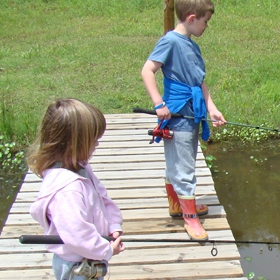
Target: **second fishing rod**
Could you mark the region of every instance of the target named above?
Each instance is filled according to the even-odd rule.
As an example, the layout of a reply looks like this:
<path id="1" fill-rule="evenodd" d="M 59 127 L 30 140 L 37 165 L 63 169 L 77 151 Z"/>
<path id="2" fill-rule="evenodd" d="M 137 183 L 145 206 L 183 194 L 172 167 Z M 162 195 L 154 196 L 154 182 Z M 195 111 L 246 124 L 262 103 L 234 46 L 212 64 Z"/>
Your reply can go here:
<path id="1" fill-rule="evenodd" d="M 244 124 L 240 123 L 232 122 L 227 121 L 226 124 L 229 125 L 239 126 L 244 127 L 262 130 L 272 131 L 275 132 L 280 133 L 280 131 L 279 129 L 264 127 L 257 125 Z M 156 112 L 156 111 L 148 109 L 138 108 L 134 108 L 133 111 L 135 113 L 143 113 L 153 115 L 157 115 Z M 187 116 L 177 113 L 171 113 L 171 117 L 174 118 L 195 119 L 194 118 L 193 116 Z M 212 122 L 217 122 L 216 120 L 206 119 L 202 119 L 203 121 Z"/>

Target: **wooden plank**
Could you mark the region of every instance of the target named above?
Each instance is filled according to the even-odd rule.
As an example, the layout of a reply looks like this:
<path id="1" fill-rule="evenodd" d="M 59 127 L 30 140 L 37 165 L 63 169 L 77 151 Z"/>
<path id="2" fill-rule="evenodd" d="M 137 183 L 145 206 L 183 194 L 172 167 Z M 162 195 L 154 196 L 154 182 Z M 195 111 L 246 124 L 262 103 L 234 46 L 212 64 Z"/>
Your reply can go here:
<path id="1" fill-rule="evenodd" d="M 177 219 L 179 220 L 168 218 L 157 220 L 147 220 L 140 224 L 139 221 L 128 221 L 123 223 L 123 229 L 126 234 L 135 234 L 135 232 L 143 234 L 170 233 L 181 232 L 185 232 L 183 225 L 184 223 L 182 219 Z M 206 220 L 201 219 L 201 222 L 207 231 L 216 230 L 223 230 L 230 229 L 228 222 L 225 218 L 216 218 L 214 219 L 204 219 Z"/>
<path id="2" fill-rule="evenodd" d="M 1 234 L 1 238 L 0 239 L 5 238 L 12 238 L 18 240 L 18 238 L 22 235 L 45 234 L 41 226 L 39 224 L 31 226 L 27 224 L 24 226 L 13 226 L 5 225 Z M 20 244 L 21 243 L 17 244 L 20 245 Z"/>
<path id="3" fill-rule="evenodd" d="M 54 278 L 53 273 L 51 269 L 41 269 L 39 270 L 36 269 L 32 270 L 28 270 L 4 271 L 0 275 L 0 280 L 14 279 L 21 280 L 43 280 L 41 279 L 48 280 L 54 280 Z M 174 278 L 174 272 L 173 275 L 169 276 L 167 274 L 163 276 L 162 280 L 169 280 L 174 279 L 179 280 L 183 280 L 188 279 L 183 276 L 181 277 L 183 278 Z M 227 278 L 220 278 L 219 276 L 219 280 L 247 280 L 247 278 L 245 277 L 232 278 L 225 277 Z M 110 280 L 129 280 L 126 278 L 127 279 L 122 278 L 116 279 L 117 278 L 112 278 L 112 275 L 114 275 L 114 270 L 113 272 L 110 268 L 109 272 L 110 276 Z M 192 278 L 190 279 L 199 280 L 212 280 L 214 279 L 211 275 L 211 278 Z M 178 267 L 169 265 L 167 268 L 172 269 L 172 271 Z M 146 278 L 146 280 L 150 280 L 155 279 L 153 280 L 157 280 L 160 278 Z M 186 270 L 182 272 L 177 271 L 179 272 L 177 273 L 187 274 Z M 135 279 L 139 280 L 140 278 L 135 278 L 133 279 L 128 279 L 131 280 L 135 280 Z M 125 270 L 124 274 L 127 274 L 126 270 Z M 123 270 L 124 267 L 119 268 Z M 143 269 L 147 269 L 144 266 Z M 141 278 L 141 280 L 144 279 L 145 278 Z"/>
<path id="4" fill-rule="evenodd" d="M 115 181 L 105 179 L 101 180 L 108 190 L 116 189 L 122 189 L 126 191 L 125 189 L 142 189 L 149 188 L 151 192 L 155 189 L 165 189 L 164 184 L 164 178 L 151 178 L 147 179 L 143 178 L 144 179 L 132 179 L 128 180 L 124 179 L 119 179 Z M 215 189 L 213 185 L 213 181 L 212 177 L 198 177 L 197 180 L 196 195 L 215 195 L 216 193 Z M 36 176 L 31 176 L 31 174 L 24 178 L 24 181 L 20 189 L 20 192 L 38 192 L 40 188 L 41 184 L 41 180 Z M 31 181 L 33 177 L 34 181 Z"/>
<path id="5" fill-rule="evenodd" d="M 92 163 L 90 164 L 93 170 L 96 172 L 104 170 L 109 171 L 115 171 L 120 170 L 124 171 L 131 170 L 131 171 L 136 170 L 142 170 L 144 171 L 149 170 L 149 166 L 151 163 L 154 165 L 153 170 L 158 169 L 165 171 L 166 165 L 164 161 L 158 161 L 154 158 L 153 162 L 151 157 L 149 162 L 145 161 L 144 163 L 143 161 L 137 162 L 124 162 L 120 161 L 108 162 L 103 163 L 98 161 L 98 163 Z M 203 174 L 211 175 L 211 171 L 210 170 L 205 168 L 206 166 L 205 161 L 203 164 L 199 165 L 196 166 L 196 176 L 206 176 Z"/>
<path id="6" fill-rule="evenodd" d="M 141 198 L 134 197 L 132 201 L 132 199 L 115 198 L 110 193 L 110 197 L 114 199 L 115 203 L 118 205 L 121 210 L 132 209 L 137 209 L 142 208 L 140 209 L 153 208 L 162 208 L 167 207 L 167 198 L 164 193 L 164 197 L 158 196 L 157 195 L 145 198 L 141 197 Z M 37 193 L 24 193 L 24 200 L 22 196 L 21 198 L 23 202 L 15 202 L 12 207 L 10 211 L 11 214 L 20 214 L 29 213 L 29 209 L 30 205 L 35 199 L 37 197 Z M 217 195 L 209 195 L 207 196 L 197 196 L 198 203 L 207 204 L 208 206 L 213 205 L 219 205 L 219 201 Z"/>
<path id="7" fill-rule="evenodd" d="M 110 275 L 114 275 L 114 280 L 130 280 L 143 279 L 147 280 L 156 279 L 171 279 L 175 276 L 177 280 L 196 279 L 203 279 L 207 278 L 212 279 L 219 277 L 226 277 L 230 275 L 233 277 L 243 276 L 240 267 L 240 263 L 238 260 L 232 261 L 220 261 L 198 262 L 185 263 L 180 261 L 181 259 L 176 262 L 178 263 L 166 264 L 167 263 L 161 264 L 135 265 L 123 266 L 110 266 Z M 28 256 L 28 257 L 21 253 L 19 256 L 15 255 L 19 261 L 20 268 L 25 270 L 13 270 L 13 278 L 11 278 L 11 274 L 5 271 L 1 274 L 0 279 L 27 279 L 25 265 L 37 264 L 40 263 L 39 272 L 34 279 L 38 279 L 38 275 L 45 276 L 41 279 L 54 279 L 44 277 L 53 277 L 50 269 L 45 269 L 44 266 L 51 262 L 51 254 L 33 254 Z M 33 269 L 29 271 L 28 276 L 34 277 L 33 276 L 39 269 Z M 15 263 L 13 258 L 10 263 Z M 36 260 L 30 258 L 34 256 Z M 39 263 L 37 259 L 40 258 Z"/>
<path id="8" fill-rule="evenodd" d="M 138 123 L 124 122 L 122 123 L 116 123 L 113 125 L 108 125 L 106 129 L 109 130 L 114 130 L 118 131 L 118 132 L 122 130 L 135 129 L 153 129 L 156 125 L 156 123 L 151 122 L 151 125 L 149 126 L 144 122 L 145 123 L 140 122 Z"/>
<path id="9" fill-rule="evenodd" d="M 41 279 L 48 280 L 53 280 L 55 279 L 54 276 L 52 269 L 33 269 L 31 270 L 14 270 L 0 271 L 0 280 L 14 279 L 19 280 L 43 280 Z"/>
<path id="10" fill-rule="evenodd" d="M 229 262 L 228 261 L 210 262 L 185 263 L 167 264 L 163 264 L 149 265 L 149 264 L 138 266 L 137 265 L 131 266 L 117 266 L 119 267 L 112 266 L 110 269 L 110 275 L 113 275 L 113 280 L 146 280 L 171 279 L 182 280 L 207 278 L 211 279 L 215 279 L 225 277 L 229 280 L 228 276 L 231 275 L 231 277 L 239 277 L 243 275 L 242 271 L 240 267 L 240 263 L 238 260 Z"/>
<path id="11" fill-rule="evenodd" d="M 109 188 L 115 186 L 118 188 L 127 186 L 128 187 L 135 187 L 137 188 L 141 186 L 147 186 L 145 187 L 154 186 L 156 182 L 158 187 L 159 186 L 163 186 L 165 177 L 162 171 L 162 174 L 158 173 L 157 176 L 154 176 L 153 172 L 150 172 L 151 177 L 145 176 L 144 172 L 138 172 L 138 174 L 140 178 L 135 178 L 132 173 L 130 176 L 124 176 L 127 178 L 122 178 L 122 176 L 116 176 L 119 178 L 114 178 L 104 176 L 106 175 L 108 176 L 108 174 L 101 173 L 99 176 L 103 178 L 99 178 L 106 187 Z M 200 176 L 198 177 L 197 178 L 197 187 L 201 186 L 201 185 L 205 186 L 210 185 L 214 190 L 213 183 L 213 178 L 210 176 Z M 41 179 L 39 178 L 34 174 L 27 174 L 24 179 L 24 182 L 28 183 L 30 182 L 34 183 L 41 182 Z M 126 175 L 126 173 L 122 175 Z M 118 179 L 117 181 L 116 183 L 116 179 Z"/>
<path id="12" fill-rule="evenodd" d="M 123 156 L 125 155 L 119 156 L 113 156 L 115 157 L 109 156 L 99 156 L 97 160 L 96 158 L 96 164 L 95 162 L 91 160 L 90 163 L 92 167 L 94 166 L 95 168 L 100 166 L 104 166 L 106 164 L 110 165 L 113 164 L 119 163 L 123 164 L 132 163 L 139 163 L 147 166 L 147 164 L 158 162 L 158 163 L 162 162 L 165 166 L 165 160 L 163 159 L 161 154 L 156 154 L 154 155 L 147 155 L 140 162 L 138 158 L 135 158 L 135 155 L 131 155 Z M 197 159 L 196 162 L 196 167 L 204 168 L 207 167 L 205 160 L 201 159 Z"/>
<path id="13" fill-rule="evenodd" d="M 211 250 L 212 246 L 200 246 L 184 248 L 184 247 L 161 248 L 161 253 L 158 255 L 158 248 L 141 249 L 141 257 L 132 249 L 126 250 L 121 254 L 110 261 L 110 265 L 120 266 L 123 265 L 143 265 L 150 264 L 148 265 L 157 264 L 184 263 L 213 261 L 213 258 L 215 261 L 228 260 L 238 260 L 240 257 L 236 245 L 221 245 L 219 248 L 218 254 L 215 258 L 211 255 Z M 7 254 L 4 259 L 0 263 L 0 270 L 15 269 L 34 269 L 40 269 L 51 268 L 52 264 L 52 253 L 37 253 L 33 252 L 32 255 L 23 253 L 19 254 Z M 18 262 L 14 262 L 15 258 Z"/>
<path id="14" fill-rule="evenodd" d="M 126 200 L 133 199 L 143 199 L 144 203 L 148 202 L 147 199 L 158 198 L 166 198 L 166 194 L 164 189 L 162 188 L 151 188 L 143 189 L 138 193 L 128 192 L 128 190 L 119 190 L 116 188 L 114 189 L 108 190 L 108 193 L 111 198 L 115 200 L 126 199 Z M 207 203 L 211 204 L 215 204 L 215 202 L 218 203 L 217 201 L 218 197 L 214 198 L 215 194 L 213 190 L 209 188 L 209 196 L 207 193 L 207 188 L 205 187 L 200 189 L 200 191 L 197 191 L 197 200 L 201 203 L 207 202 Z M 19 193 L 16 198 L 16 203 L 22 203 L 26 202 L 31 203 L 37 198 L 38 194 L 39 193 L 33 192 L 22 192 L 24 193 Z M 164 200 L 159 200 L 158 203 L 162 202 Z M 124 201 L 124 203 L 129 203 L 129 201 Z M 167 205 L 167 203 L 164 204 Z"/>
<path id="15" fill-rule="evenodd" d="M 157 119 L 158 118 L 154 115 L 152 115 L 141 113 L 127 113 L 123 114 L 106 114 L 104 115 L 106 119 L 107 120 L 111 119 L 115 120 L 116 119 L 120 120 L 125 119 L 134 120 L 132 121 L 139 119 L 139 121 L 143 120 L 148 121 L 156 121 Z"/>
<path id="16" fill-rule="evenodd" d="M 154 208 L 143 209 L 145 208 L 139 209 L 134 209 L 122 210 L 122 213 L 124 221 L 131 221 L 144 220 L 149 219 L 150 221 L 153 220 L 164 219 L 168 215 L 168 211 L 167 207 L 163 208 L 158 208 L 152 209 Z M 6 221 L 6 225 L 18 225 L 33 224 L 37 224 L 37 222 L 33 219 L 29 213 L 25 214 L 23 213 L 19 214 L 15 214 L 11 213 Z M 209 212 L 206 216 L 205 214 L 205 219 L 209 219 L 219 217 L 225 217 L 225 213 L 223 207 L 221 206 L 209 206 Z"/>
<path id="17" fill-rule="evenodd" d="M 154 220 L 144 220 L 142 223 L 138 221 L 125 221 L 123 225 L 123 230 L 127 235 L 136 234 L 134 233 L 143 234 L 151 234 L 170 233 L 185 232 L 183 225 L 183 221 L 181 218 L 175 219 L 170 218 L 172 217 L 165 217 L 164 219 Z M 29 234 L 43 234 L 42 228 L 37 224 L 32 221 L 23 225 L 23 220 L 16 224 L 13 224 L 11 220 L 8 220 L 1 234 L 1 238 L 17 238 L 22 235 Z M 201 219 L 201 222 L 207 231 L 227 230 L 231 229 L 229 225 L 226 218 L 216 218 L 212 219 Z"/>
<path id="18" fill-rule="evenodd" d="M 0 271 L 3 270 L 8 270 L 25 269 L 23 270 L 30 269 L 38 269 L 51 268 L 51 263 L 53 255 L 52 253 L 34 253 L 30 254 L 23 253 L 19 254 L 8 254 L 4 256 L 6 257 L 2 259 L 0 263 Z M 13 260 L 17 260 L 16 262 Z"/>
<path id="19" fill-rule="evenodd" d="M 126 251 L 111 260 L 109 272 L 107 276 L 114 280 L 151 280 L 166 279 L 170 280 L 191 279 L 217 279 L 245 280 L 239 260 L 240 256 L 235 244 L 219 244 L 217 258 L 211 255 L 212 244 L 204 242 L 204 246 L 197 242 L 187 242 L 189 238 L 185 231 L 182 218 L 170 218 L 168 212 L 168 205 L 164 183 L 165 165 L 163 143 L 149 145 L 150 137 L 147 133 L 148 129 L 154 129 L 157 119 L 143 114 L 126 114 L 124 115 L 106 115 L 107 127 L 105 134 L 100 140 L 100 144 L 90 161 L 92 168 L 97 176 L 107 188 L 109 196 L 114 199 L 121 210 L 124 218 L 123 229 L 124 233 L 123 238 L 141 238 L 141 242 L 125 242 Z M 0 280 L 13 279 L 54 279 L 51 267 L 52 254 L 47 252 L 44 245 L 24 245 L 19 243 L 18 238 L 24 234 L 43 234 L 43 230 L 31 217 L 29 213 L 30 204 L 36 199 L 42 180 L 29 171 L 26 175 L 23 183 L 13 205 L 0 238 Z M 208 232 L 210 239 L 223 240 L 234 240 L 230 227 L 226 218 L 226 214 L 217 197 L 211 173 L 207 167 L 200 145 L 196 163 L 196 173 L 197 179 L 196 198 L 198 202 L 209 204 L 209 213 L 201 218 L 202 224 Z M 163 239 L 171 241 L 163 242 Z"/>
<path id="20" fill-rule="evenodd" d="M 114 131 L 112 130 L 110 134 L 105 132 L 105 134 L 99 139 L 99 143 L 102 145 L 107 142 L 113 143 L 121 141 L 124 142 L 138 142 L 140 141 L 146 143 L 147 147 L 148 146 L 150 141 L 152 138 L 153 137 L 146 132 L 149 130 L 143 130 L 140 132 L 139 130 L 137 134 L 134 133 L 134 132 L 130 134 L 127 133 L 127 131 L 122 130 L 122 134 L 119 134 L 117 138 Z"/>
<path id="21" fill-rule="evenodd" d="M 231 260 L 239 260 L 240 256 L 236 245 L 223 245 L 219 246 L 218 255 L 214 258 L 211 254 L 211 250 L 213 246 L 206 246 L 184 247 L 176 247 L 168 248 L 170 247 L 161 248 L 160 255 L 158 248 L 141 249 L 141 257 L 133 250 L 127 250 L 122 254 L 117 257 L 112 259 L 110 262 L 111 265 L 127 265 L 125 264 L 134 265 L 158 264 L 183 263 L 199 262 L 214 261 L 212 260 L 219 261 L 228 259 Z"/>

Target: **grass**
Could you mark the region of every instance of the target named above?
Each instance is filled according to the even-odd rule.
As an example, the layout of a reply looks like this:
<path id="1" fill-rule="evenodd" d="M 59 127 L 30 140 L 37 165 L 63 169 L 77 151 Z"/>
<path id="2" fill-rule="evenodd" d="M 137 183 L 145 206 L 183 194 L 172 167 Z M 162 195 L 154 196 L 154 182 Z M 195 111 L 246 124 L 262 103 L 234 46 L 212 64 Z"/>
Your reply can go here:
<path id="1" fill-rule="evenodd" d="M 133 0 L 129 1 L 89 0 L 21 0 L 2 0 L 0 4 L 0 19 L 2 23 L 0 34 L 1 45 L 0 50 L 0 93 L 0 135 L 4 135 L 8 141 L 15 141 L 23 146 L 32 141 L 39 121 L 43 111 L 50 101 L 58 97 L 71 97 L 78 98 L 96 105 L 105 113 L 131 113 L 133 107 L 152 108 L 152 104 L 144 88 L 140 74 L 142 66 L 159 38 L 163 35 L 163 0 Z M 199 44 L 206 63 L 207 73 L 206 81 L 216 104 L 228 121 L 261 125 L 278 129 L 280 120 L 280 87 L 279 78 L 280 28 L 278 22 L 280 0 L 266 0 L 261 1 L 251 0 L 231 0 L 225 1 L 215 0 L 216 11 L 210 22 L 209 27 L 201 38 L 194 38 Z M 239 135 L 249 132 L 227 127 L 227 132 L 217 130 L 216 135 Z M 161 74 L 158 79 L 161 90 Z"/>

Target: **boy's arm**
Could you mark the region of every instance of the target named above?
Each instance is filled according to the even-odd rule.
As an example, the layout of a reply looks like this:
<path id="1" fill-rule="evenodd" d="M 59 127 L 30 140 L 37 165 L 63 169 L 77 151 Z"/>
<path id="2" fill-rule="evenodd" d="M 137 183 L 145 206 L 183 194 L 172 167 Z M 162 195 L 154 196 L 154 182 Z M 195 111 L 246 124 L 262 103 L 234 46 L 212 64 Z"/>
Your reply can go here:
<path id="1" fill-rule="evenodd" d="M 209 91 L 207 86 L 204 81 L 201 86 L 203 94 L 208 113 L 209 113 L 210 117 L 211 120 L 215 120 L 218 122 L 213 122 L 213 127 L 225 125 L 223 124 L 227 123 L 222 114 L 216 107 L 212 99 Z"/>
<path id="2" fill-rule="evenodd" d="M 155 74 L 162 65 L 160 62 L 153 61 L 149 60 L 147 60 L 142 69 L 141 73 L 144 84 L 146 89 L 149 94 L 154 106 L 157 106 L 163 103 L 163 101 L 161 95 L 158 90 L 156 81 Z M 158 118 L 161 119 L 170 119 L 171 117 L 170 111 L 168 110 L 167 106 L 164 106 L 156 110 Z"/>

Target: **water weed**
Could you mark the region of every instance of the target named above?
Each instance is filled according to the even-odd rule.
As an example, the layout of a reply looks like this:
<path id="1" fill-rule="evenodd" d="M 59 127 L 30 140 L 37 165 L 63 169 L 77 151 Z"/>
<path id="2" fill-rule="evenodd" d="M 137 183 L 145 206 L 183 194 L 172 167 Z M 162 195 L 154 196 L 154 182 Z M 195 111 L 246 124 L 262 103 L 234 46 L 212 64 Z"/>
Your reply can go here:
<path id="1" fill-rule="evenodd" d="M 22 170 L 23 172 L 26 168 L 25 159 L 24 161 L 25 155 L 23 151 L 16 151 L 16 143 L 14 142 L 8 143 L 4 141 L 4 136 L 0 134 L 0 169 L 11 171 L 18 170 L 16 171 Z"/>
<path id="2" fill-rule="evenodd" d="M 0 122 L 0 134 L 5 136 L 10 142 L 27 143 L 33 139 L 42 112 L 50 100 L 59 97 L 69 97 L 78 98 L 96 105 L 105 113 L 131 113 L 133 107 L 152 108 L 151 102 L 144 88 L 140 75 L 141 68 L 159 37 L 163 35 L 163 0 L 153 0 L 112 1 L 106 0 L 77 0 L 73 1 L 61 0 L 27 0 L 3 0 L 0 4 L 0 16 L 2 23 L 0 34 L 0 77 L 1 81 Z M 280 63 L 278 56 L 280 49 L 280 41 L 278 20 L 279 0 L 256 1 L 234 0 L 225 1 L 215 0 L 215 13 L 204 35 L 200 38 L 193 38 L 199 42 L 206 64 L 207 73 L 206 80 L 215 103 L 229 121 L 245 123 L 254 123 L 277 128 L 280 121 L 280 85 L 278 81 Z M 212 130 L 213 140 L 241 138 L 245 141 L 259 140 L 280 136 L 272 133 L 267 133 L 227 126 L 225 130 Z M 157 80 L 162 91 L 160 73 Z"/>

